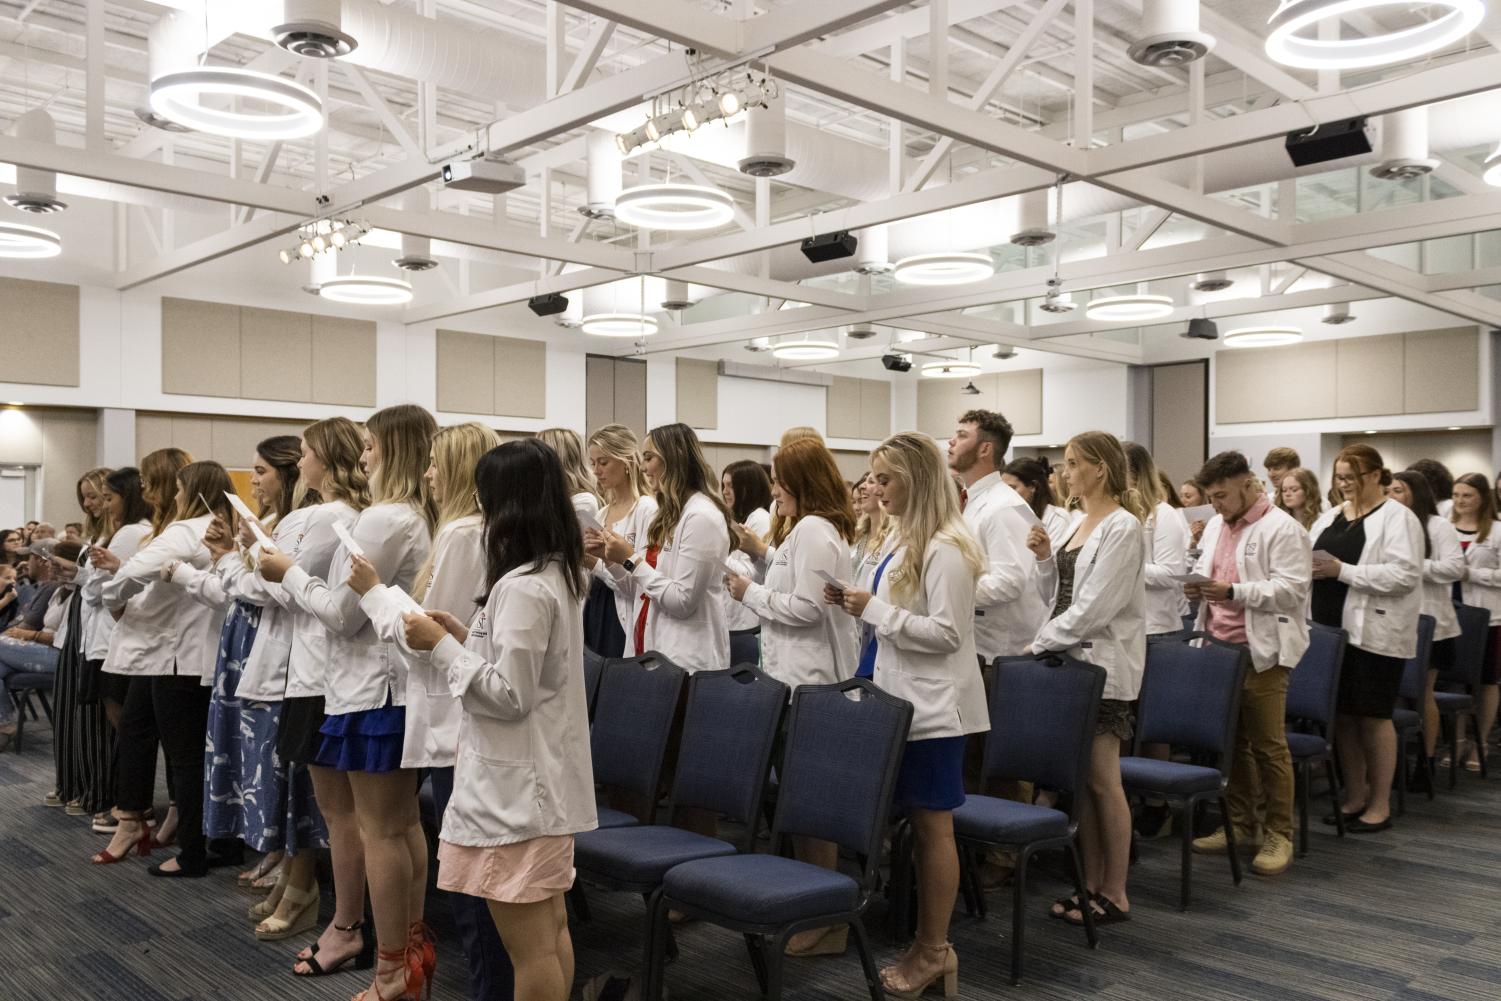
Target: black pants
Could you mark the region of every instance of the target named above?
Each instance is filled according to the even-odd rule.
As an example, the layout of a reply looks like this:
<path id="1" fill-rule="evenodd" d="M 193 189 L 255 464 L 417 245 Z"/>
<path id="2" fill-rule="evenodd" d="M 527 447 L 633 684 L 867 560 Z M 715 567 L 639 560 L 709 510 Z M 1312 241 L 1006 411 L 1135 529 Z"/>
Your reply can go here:
<path id="1" fill-rule="evenodd" d="M 158 740 L 165 755 L 170 787 L 177 796 L 179 865 L 186 870 L 200 870 L 208 865 L 203 826 L 203 767 L 210 689 L 196 676 L 169 675 L 133 679 L 128 690 L 120 730 L 120 750 L 117 777 L 118 805 L 124 811 L 141 811 L 150 807 L 154 790 L 156 747 Z"/>

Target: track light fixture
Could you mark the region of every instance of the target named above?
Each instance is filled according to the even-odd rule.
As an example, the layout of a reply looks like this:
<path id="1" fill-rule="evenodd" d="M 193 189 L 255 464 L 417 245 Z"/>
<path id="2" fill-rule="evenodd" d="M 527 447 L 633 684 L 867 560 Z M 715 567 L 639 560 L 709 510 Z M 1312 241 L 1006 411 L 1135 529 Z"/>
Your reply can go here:
<path id="1" fill-rule="evenodd" d="M 284 265 L 300 260 L 307 260 L 330 251 L 340 251 L 357 243 L 370 232 L 371 227 L 367 221 L 347 219 L 318 219 L 305 224 L 300 228 L 297 242 L 278 252 L 278 258 Z"/>
<path id="2" fill-rule="evenodd" d="M 776 84 L 771 78 L 745 72 L 728 78 L 706 83 L 692 83 L 678 91 L 655 100 L 651 112 L 643 124 L 616 136 L 615 141 L 620 154 L 626 155 L 643 146 L 659 142 L 666 137 L 678 133 L 690 133 L 711 122 L 727 119 L 748 108 L 767 106 L 780 93 Z"/>

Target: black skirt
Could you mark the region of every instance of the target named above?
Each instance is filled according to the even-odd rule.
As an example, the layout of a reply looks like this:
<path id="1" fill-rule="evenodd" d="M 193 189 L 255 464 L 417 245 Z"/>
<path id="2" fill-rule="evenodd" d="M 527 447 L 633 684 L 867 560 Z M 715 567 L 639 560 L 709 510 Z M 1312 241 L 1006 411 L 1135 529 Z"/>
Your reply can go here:
<path id="1" fill-rule="evenodd" d="M 1353 646 L 1347 646 L 1341 670 L 1338 697 L 1338 712 L 1347 715 L 1379 719 L 1390 719 L 1397 700 L 1405 665 L 1403 659 L 1375 654 Z"/>
<path id="2" fill-rule="evenodd" d="M 284 699 L 275 750 L 282 764 L 307 764 L 314 762 L 321 740 L 320 729 L 325 717 L 323 696 L 309 696 Z"/>

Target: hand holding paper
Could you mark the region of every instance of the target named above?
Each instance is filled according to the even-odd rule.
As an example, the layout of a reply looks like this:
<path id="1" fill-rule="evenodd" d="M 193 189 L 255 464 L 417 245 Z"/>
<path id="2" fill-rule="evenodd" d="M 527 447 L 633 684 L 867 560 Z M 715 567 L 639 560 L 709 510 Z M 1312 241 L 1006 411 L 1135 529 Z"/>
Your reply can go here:
<path id="1" fill-rule="evenodd" d="M 263 525 L 239 496 L 226 490 L 225 495 L 231 506 L 250 529 L 258 542 L 264 547 L 275 548 L 274 543 L 264 529 Z"/>
<path id="2" fill-rule="evenodd" d="M 347 527 L 340 522 L 333 522 L 334 533 L 344 547 L 347 554 L 354 556 L 365 556 L 365 552 L 355 539 Z"/>

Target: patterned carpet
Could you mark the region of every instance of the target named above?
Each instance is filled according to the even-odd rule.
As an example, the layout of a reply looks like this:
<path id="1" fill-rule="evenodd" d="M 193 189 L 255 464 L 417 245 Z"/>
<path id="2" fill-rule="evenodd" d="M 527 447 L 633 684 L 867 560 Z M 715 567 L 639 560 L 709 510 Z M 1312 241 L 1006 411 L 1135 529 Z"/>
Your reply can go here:
<path id="1" fill-rule="evenodd" d="M 1194 909 L 1178 912 L 1175 842 L 1148 843 L 1132 876 L 1133 922 L 1103 930 L 1099 952 L 1085 950 L 1080 932 L 1041 916 L 1046 903 L 1064 888 L 1046 873 L 1033 880 L 1034 915 L 1028 923 L 1028 978 L 1020 990 L 1007 987 L 1009 896 L 996 894 L 987 922 L 957 914 L 952 934 L 961 958 L 961 996 L 968 999 L 1109 997 L 1115 1001 L 1178 999 L 1493 1001 L 1501 990 L 1501 846 L 1501 783 L 1463 775 L 1458 793 L 1414 802 L 1398 828 L 1386 834 L 1338 841 L 1315 823 L 1312 854 L 1283 877 L 1231 886 L 1223 859 L 1197 859 Z M 107 868 L 89 867 L 85 858 L 106 842 L 79 819 L 40 805 L 50 785 L 51 739 L 41 726 L 29 733 L 25 753 L 0 756 L 0 999 L 169 1001 L 347 998 L 367 983 L 352 973 L 314 981 L 290 977 L 288 956 L 304 942 L 258 944 L 243 914 L 254 898 L 235 888 L 232 869 L 199 881 L 153 881 L 139 860 Z M 682 958 L 667 970 L 673 1000 L 755 998 L 757 992 L 740 937 L 698 924 L 679 930 Z M 592 923 L 574 927 L 579 980 L 635 965 L 643 907 L 638 898 L 594 892 Z M 865 996 L 853 952 L 845 959 L 789 960 L 788 998 L 831 1001 Z M 441 939 L 436 999 L 465 998 L 462 962 L 445 906 L 435 897 L 429 911 Z M 878 909 L 871 922 L 881 956 L 893 955 Z"/>

